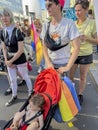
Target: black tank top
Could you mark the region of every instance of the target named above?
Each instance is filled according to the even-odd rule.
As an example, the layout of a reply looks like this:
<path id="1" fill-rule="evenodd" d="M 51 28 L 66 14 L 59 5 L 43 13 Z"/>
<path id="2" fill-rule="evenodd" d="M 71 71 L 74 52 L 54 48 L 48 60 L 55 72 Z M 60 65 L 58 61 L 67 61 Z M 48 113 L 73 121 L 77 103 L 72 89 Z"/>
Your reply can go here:
<path id="1" fill-rule="evenodd" d="M 12 32 L 12 35 L 9 41 L 9 38 L 7 30 L 6 32 L 6 36 L 4 31 L 6 30 L 2 30 L 1 33 L 1 39 L 5 44 L 9 53 L 16 53 L 18 50 L 18 43 L 19 41 L 23 41 L 24 39 L 22 34 L 20 30 L 15 27 Z M 22 53 L 18 59 L 13 62 L 13 64 L 17 64 L 16 65 L 25 63 L 26 61 L 26 57 L 24 53 Z"/>

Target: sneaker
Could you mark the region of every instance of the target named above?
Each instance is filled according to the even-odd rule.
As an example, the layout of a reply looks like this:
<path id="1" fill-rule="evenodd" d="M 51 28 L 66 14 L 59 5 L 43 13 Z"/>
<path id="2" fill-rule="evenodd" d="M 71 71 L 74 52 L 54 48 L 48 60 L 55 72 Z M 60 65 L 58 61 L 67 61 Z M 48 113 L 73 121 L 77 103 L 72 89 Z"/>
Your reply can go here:
<path id="1" fill-rule="evenodd" d="M 5 103 L 5 106 L 9 106 L 13 104 L 17 98 L 17 96 L 13 96 L 15 97 L 12 97 L 9 101 Z"/>
<path id="2" fill-rule="evenodd" d="M 6 95 L 4 96 L 12 94 L 12 90 L 13 89 L 9 88 L 5 91 L 4 95 Z"/>
<path id="3" fill-rule="evenodd" d="M 81 106 L 83 103 L 83 95 L 79 94 L 78 97 L 80 104 Z"/>
<path id="4" fill-rule="evenodd" d="M 26 84 L 25 80 L 21 80 L 18 84 L 18 86 L 22 86 Z"/>

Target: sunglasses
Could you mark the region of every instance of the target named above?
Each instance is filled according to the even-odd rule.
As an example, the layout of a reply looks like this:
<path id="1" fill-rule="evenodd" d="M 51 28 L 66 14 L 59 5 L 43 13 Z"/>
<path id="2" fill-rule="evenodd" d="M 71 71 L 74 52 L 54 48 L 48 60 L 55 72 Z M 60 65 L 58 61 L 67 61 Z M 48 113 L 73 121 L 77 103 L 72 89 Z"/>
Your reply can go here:
<path id="1" fill-rule="evenodd" d="M 49 7 L 50 9 L 53 4 L 54 3 L 52 3 L 48 3 L 45 5 L 48 10 Z"/>

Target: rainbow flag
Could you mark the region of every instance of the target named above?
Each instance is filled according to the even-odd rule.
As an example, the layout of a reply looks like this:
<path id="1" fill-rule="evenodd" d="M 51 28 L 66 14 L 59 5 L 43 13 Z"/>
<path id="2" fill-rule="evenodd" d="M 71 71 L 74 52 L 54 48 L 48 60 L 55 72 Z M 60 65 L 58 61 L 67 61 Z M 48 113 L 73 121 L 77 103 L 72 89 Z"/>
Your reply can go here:
<path id="1" fill-rule="evenodd" d="M 74 99 L 72 94 L 70 90 L 65 82 L 66 81 L 61 80 L 61 98 L 58 104 L 59 104 L 60 113 L 63 121 L 66 122 L 71 120 L 78 114 L 79 110 Z"/>
<path id="2" fill-rule="evenodd" d="M 36 52 L 36 61 L 37 65 L 39 65 L 42 59 L 43 55 L 42 47 L 42 43 L 40 39 L 39 34 L 37 32 L 33 22 L 32 21 L 31 28 L 31 35 L 33 42 L 34 45 L 32 45 L 34 48 Z"/>
<path id="3" fill-rule="evenodd" d="M 69 77 L 64 76 L 63 78 L 64 82 L 67 86 L 69 89 L 71 93 L 75 103 L 78 109 L 79 112 L 81 110 L 81 108 L 78 98 L 75 88 L 75 84 L 69 79 Z"/>

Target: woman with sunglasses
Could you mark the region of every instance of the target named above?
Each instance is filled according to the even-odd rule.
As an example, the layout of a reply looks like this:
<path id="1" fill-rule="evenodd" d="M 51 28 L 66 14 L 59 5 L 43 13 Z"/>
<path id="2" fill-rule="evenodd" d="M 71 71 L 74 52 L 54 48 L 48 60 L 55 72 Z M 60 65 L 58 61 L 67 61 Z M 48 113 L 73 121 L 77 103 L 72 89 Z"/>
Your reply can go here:
<path id="1" fill-rule="evenodd" d="M 80 50 L 79 55 L 75 62 L 75 63 L 72 67 L 71 71 L 70 72 L 70 77 L 73 81 L 74 75 L 74 74 L 79 64 L 80 75 L 79 90 L 79 95 L 78 95 L 81 106 L 83 102 L 83 93 L 85 89 L 86 85 L 86 77 L 91 64 L 93 61 L 93 46 L 94 44 L 98 44 L 98 40 L 97 38 L 95 22 L 94 20 L 87 17 L 87 14 L 89 6 L 89 2 L 87 0 L 83 1 L 85 0 L 78 0 L 75 5 L 75 10 L 77 18 L 76 25 L 79 30 L 80 34 L 80 41 L 81 39 L 80 44 L 81 42 L 80 46 Z M 72 53 L 73 51 L 73 45 L 71 51 Z"/>
<path id="2" fill-rule="evenodd" d="M 44 23 L 42 30 L 41 37 L 42 35 L 43 45 L 43 50 L 45 61 L 46 66 L 47 68 L 51 67 L 53 68 L 57 68 L 57 70 L 60 74 L 64 74 L 62 73 L 69 71 L 77 57 L 78 56 L 80 43 L 79 42 L 79 34 L 78 30 L 75 25 L 73 21 L 69 19 L 65 18 L 63 18 L 62 13 L 62 9 L 64 6 L 64 0 L 46 0 L 45 2 L 48 13 L 51 18 L 51 21 Z M 70 46 L 69 42 L 72 41 L 73 41 L 74 50 L 71 56 L 70 55 Z"/>
<path id="3" fill-rule="evenodd" d="M 17 76 L 16 72 L 17 68 L 23 78 L 26 82 L 28 89 L 28 95 L 30 95 L 32 90 L 32 84 L 30 79 L 28 75 L 27 66 L 26 58 L 24 53 L 23 42 L 24 39 L 22 34 L 20 30 L 16 28 L 14 22 L 14 18 L 13 14 L 11 10 L 7 8 L 4 8 L 2 14 L 2 22 L 4 26 L 4 28 L 1 33 L 1 37 L 3 49 L 3 51 L 6 67 L 7 65 L 8 74 L 10 79 L 12 91 L 12 95 L 11 99 L 4 105 L 8 106 L 13 104 L 17 98 Z"/>

